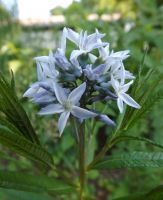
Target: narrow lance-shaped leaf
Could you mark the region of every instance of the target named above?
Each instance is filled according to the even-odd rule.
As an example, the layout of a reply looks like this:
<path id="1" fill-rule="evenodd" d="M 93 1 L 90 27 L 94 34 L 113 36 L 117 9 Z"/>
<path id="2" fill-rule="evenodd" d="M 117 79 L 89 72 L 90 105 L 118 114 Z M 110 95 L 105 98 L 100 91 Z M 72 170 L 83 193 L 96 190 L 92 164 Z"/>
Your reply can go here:
<path id="1" fill-rule="evenodd" d="M 112 146 L 120 142 L 127 141 L 128 140 L 132 140 L 141 142 L 145 142 L 146 143 L 157 147 L 163 149 L 163 145 L 162 145 L 158 143 L 156 143 L 156 142 L 146 138 L 141 137 L 137 137 L 128 135 L 122 135 L 117 137 L 113 140 L 112 145 Z"/>
<path id="2" fill-rule="evenodd" d="M 22 136 L 16 134 L 12 132 L 13 131 L 4 126 L 0 125 L 0 143 L 6 146 L 10 149 L 25 157 L 42 163 L 48 165 L 46 166 L 50 166 L 54 163 L 53 162 L 51 155 L 41 147 L 38 145 L 33 143 L 26 139 Z"/>
<path id="3" fill-rule="evenodd" d="M 29 140 L 35 143 L 38 143 L 39 145 L 39 141 L 35 132 L 32 126 L 26 113 L 20 103 L 13 89 L 10 85 L 5 79 L 1 72 L 0 73 L 0 110 L 5 114 L 9 121 L 13 124 L 19 129 L 23 136 L 27 138 Z"/>
<path id="4" fill-rule="evenodd" d="M 12 200 L 10 199 L 15 200 L 54 200 L 54 198 L 49 196 L 49 195 L 40 193 L 38 194 L 39 193 L 30 192 L 20 191 L 9 189 L 0 189 L 0 194 L 2 194 L 4 198 L 2 199 L 8 200 Z"/>
<path id="5" fill-rule="evenodd" d="M 95 169 L 106 169 L 123 168 L 134 168 L 153 167 L 163 167 L 163 153 L 161 152 L 150 152 L 152 153 L 146 152 L 133 152 L 131 153 L 127 153 L 120 155 L 116 155 L 108 157 L 105 158 L 97 163 L 92 167 Z"/>
<path id="6" fill-rule="evenodd" d="M 43 193 L 58 194 L 64 194 L 70 192 L 71 192 L 75 189 L 73 187 L 69 185 L 62 181 L 58 180 L 45 176 L 38 176 L 26 174 L 24 173 L 16 172 L 0 171 L 0 187 L 8 189 L 13 189 L 23 191 Z"/>

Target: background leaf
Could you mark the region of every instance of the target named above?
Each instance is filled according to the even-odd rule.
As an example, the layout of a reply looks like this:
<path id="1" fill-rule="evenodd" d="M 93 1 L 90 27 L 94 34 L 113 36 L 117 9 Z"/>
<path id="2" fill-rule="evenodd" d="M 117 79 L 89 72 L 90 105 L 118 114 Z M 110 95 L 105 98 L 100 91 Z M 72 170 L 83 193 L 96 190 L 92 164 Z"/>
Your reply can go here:
<path id="1" fill-rule="evenodd" d="M 163 167 L 163 153 L 161 152 L 151 152 L 153 153 L 145 152 L 133 152 L 131 153 L 127 153 L 120 155 L 107 157 L 105 158 L 101 161 L 97 163 L 92 167 L 95 169 L 106 169 L 123 168 L 133 168 L 152 167 Z"/>
<path id="2" fill-rule="evenodd" d="M 17 128 L 22 134 L 25 137 L 29 140 L 35 143 L 39 144 L 39 141 L 37 136 L 30 122 L 26 113 L 20 103 L 13 89 L 13 82 L 11 87 L 4 77 L 0 71 L 0 110 L 4 113 L 7 118 L 13 125 L 17 127 Z"/>
<path id="3" fill-rule="evenodd" d="M 39 194 L 31 192 L 17 191 L 9 189 L 0 189 L 0 194 L 3 195 L 3 198 L 4 196 L 5 200 L 12 200 L 10 199 L 15 200 L 53 200 L 55 199 L 49 196 L 50 195 L 43 194 Z"/>
<path id="4" fill-rule="evenodd" d="M 163 185 L 159 186 L 152 190 L 144 194 L 139 194 L 127 196 L 114 199 L 115 200 L 146 200 L 144 199 L 151 200 L 162 200 L 163 198 L 163 186 L 161 186 Z"/>
<path id="5" fill-rule="evenodd" d="M 41 147 L 38 145 L 33 143 L 26 139 L 22 136 L 16 134 L 11 130 L 4 126 L 0 125 L 0 143 L 6 146 L 10 149 L 14 151 L 23 156 L 33 160 L 36 161 L 40 162 L 49 166 L 53 164 L 53 161 L 51 155 Z"/>
<path id="6" fill-rule="evenodd" d="M 73 187 L 61 181 L 45 176 L 39 176 L 31 175 L 23 173 L 16 172 L 0 171 L 0 187 L 9 189 L 13 189 L 22 191 L 35 192 L 41 193 L 60 194 L 65 194 L 69 192 L 71 192 L 75 189 Z"/>

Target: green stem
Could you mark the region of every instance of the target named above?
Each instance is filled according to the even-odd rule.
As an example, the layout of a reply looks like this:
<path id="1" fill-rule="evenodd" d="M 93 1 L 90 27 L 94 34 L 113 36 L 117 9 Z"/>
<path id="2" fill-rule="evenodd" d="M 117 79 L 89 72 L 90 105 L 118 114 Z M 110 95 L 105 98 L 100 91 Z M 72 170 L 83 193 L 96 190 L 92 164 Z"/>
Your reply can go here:
<path id="1" fill-rule="evenodd" d="M 83 200 L 84 199 L 83 195 L 84 195 L 85 177 L 85 124 L 84 122 L 80 125 L 79 136 L 79 175 L 80 187 L 79 196 L 79 200 Z"/>
<path id="2" fill-rule="evenodd" d="M 116 141 L 116 132 L 115 132 L 111 139 L 105 143 L 105 144 L 101 150 L 95 157 L 93 161 L 87 166 L 87 170 L 88 170 L 95 164 L 103 158 L 108 150 L 113 146 L 115 141 Z"/>

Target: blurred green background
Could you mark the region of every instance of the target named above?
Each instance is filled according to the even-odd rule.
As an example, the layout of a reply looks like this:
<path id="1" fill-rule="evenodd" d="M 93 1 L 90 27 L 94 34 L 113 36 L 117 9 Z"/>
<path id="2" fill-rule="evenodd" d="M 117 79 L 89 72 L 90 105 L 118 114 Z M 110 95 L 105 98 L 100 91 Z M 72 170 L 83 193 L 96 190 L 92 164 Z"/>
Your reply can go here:
<path id="1" fill-rule="evenodd" d="M 25 99 L 22 99 L 22 95 L 32 82 L 36 81 L 36 69 L 33 57 L 40 55 L 48 55 L 49 49 L 55 50 L 59 43 L 63 26 L 70 27 L 77 31 L 86 30 L 90 33 L 94 32 L 97 27 L 101 33 L 106 33 L 104 40 L 111 43 L 111 47 L 116 51 L 128 49 L 131 51 L 131 55 L 125 62 L 126 67 L 132 72 L 136 74 L 138 70 L 146 48 L 148 48 L 148 53 L 146 57 L 144 67 L 148 69 L 155 68 L 157 72 L 156 76 L 163 71 L 163 4 L 162 0 L 83 0 L 79 1 L 74 1 L 68 8 L 57 7 L 51 10 L 51 15 L 57 19 L 64 17 L 64 22 L 47 23 L 41 22 L 33 23 L 29 21 L 26 23 L 17 19 L 17 8 L 15 3 L 9 10 L 5 5 L 4 2 L 0 0 L 0 69 L 9 80 L 11 68 L 15 75 L 17 93 L 32 122 L 38 134 L 42 144 L 53 154 L 55 163 L 62 169 L 68 169 L 73 172 L 73 166 L 77 166 L 74 140 L 70 132 L 70 127 L 67 128 L 62 138 L 58 138 L 58 133 L 56 129 L 57 119 L 55 116 L 42 117 L 37 116 L 38 107 Z M 122 169 L 120 170 L 113 170 L 100 172 L 96 171 L 91 172 L 89 176 L 89 192 L 93 194 L 92 199 L 103 200 L 109 200 L 113 198 L 140 192 L 147 191 L 156 186 L 163 184 L 163 169 L 132 169 L 130 170 Z M 147 138 L 155 140 L 163 145 L 163 123 L 162 119 L 163 113 L 163 101 L 159 101 L 157 105 L 152 108 L 145 117 L 141 119 L 137 125 L 133 127 L 129 134 L 135 136 L 144 136 Z M 0 146 L 0 169 L 6 169 L 33 172 L 37 173 L 36 169 L 32 167 L 30 162 L 23 158 L 18 156 L 4 147 Z M 132 142 L 128 142 L 117 145 L 110 154 L 125 152 L 129 152 L 135 150 L 139 151 L 143 150 L 150 151 L 153 147 L 145 145 L 144 143 Z M 97 141 L 93 141 L 90 147 L 98 149 L 104 144 L 110 129 L 99 123 L 97 131 Z M 0 199 L 5 200 L 13 200 L 14 196 L 10 190 L 0 190 Z M 31 200 L 24 197 L 23 192 L 16 196 L 16 200 Z M 57 199 L 67 199 L 63 197 L 57 197 Z M 76 172 L 73 173 L 74 180 L 76 176 Z M 71 199 L 74 200 L 73 193 Z M 71 52 L 71 48 L 67 50 Z"/>

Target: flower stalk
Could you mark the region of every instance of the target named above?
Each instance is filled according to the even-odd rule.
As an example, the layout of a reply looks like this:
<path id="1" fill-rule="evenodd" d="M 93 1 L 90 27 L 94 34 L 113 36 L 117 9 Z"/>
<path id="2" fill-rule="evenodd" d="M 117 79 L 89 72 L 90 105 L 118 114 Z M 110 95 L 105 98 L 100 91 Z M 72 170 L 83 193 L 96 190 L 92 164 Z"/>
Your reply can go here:
<path id="1" fill-rule="evenodd" d="M 85 179 L 85 122 L 84 122 L 80 125 L 79 138 L 79 175 L 80 187 L 79 196 L 79 200 L 83 200 L 84 199 L 84 195 Z"/>

